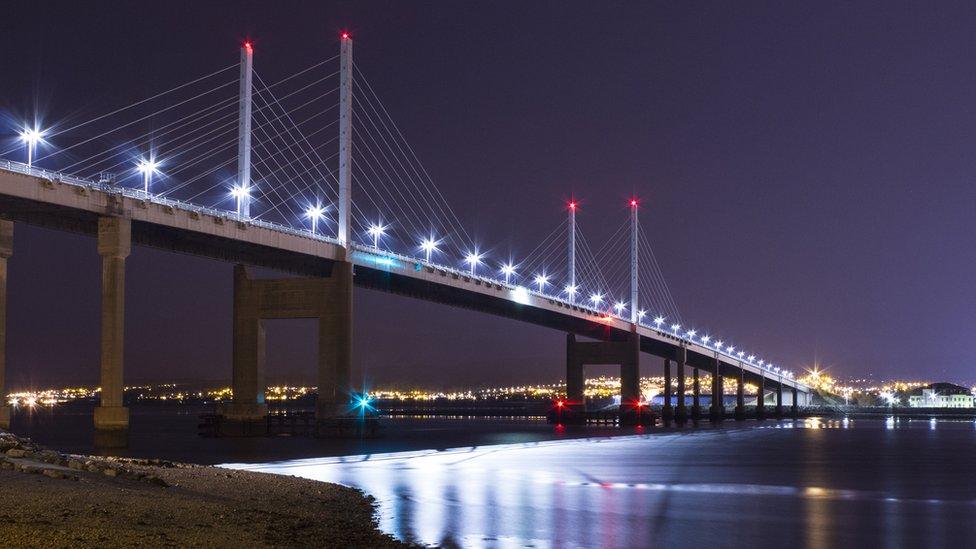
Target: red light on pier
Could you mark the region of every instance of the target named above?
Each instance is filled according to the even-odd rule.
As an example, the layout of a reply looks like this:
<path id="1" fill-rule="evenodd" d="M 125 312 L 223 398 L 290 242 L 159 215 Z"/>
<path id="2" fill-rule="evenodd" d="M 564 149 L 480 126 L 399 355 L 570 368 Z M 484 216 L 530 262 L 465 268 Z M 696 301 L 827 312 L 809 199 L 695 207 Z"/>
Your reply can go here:
<path id="1" fill-rule="evenodd" d="M 562 400 L 558 400 L 556 403 L 556 405 L 559 409 L 560 408 L 564 407 L 564 403 Z"/>

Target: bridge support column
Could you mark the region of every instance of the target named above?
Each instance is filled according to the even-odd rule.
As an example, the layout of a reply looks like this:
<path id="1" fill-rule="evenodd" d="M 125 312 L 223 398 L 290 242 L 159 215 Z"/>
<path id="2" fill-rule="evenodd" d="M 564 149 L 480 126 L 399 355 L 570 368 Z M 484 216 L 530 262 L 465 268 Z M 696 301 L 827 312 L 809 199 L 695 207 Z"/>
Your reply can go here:
<path id="1" fill-rule="evenodd" d="M 584 377 L 584 366 L 577 355 L 576 348 L 577 343 L 575 334 L 567 333 L 567 340 L 566 356 L 567 370 L 566 378 L 567 382 L 567 402 L 570 407 L 585 412 Z"/>
<path id="2" fill-rule="evenodd" d="M 794 419 L 798 418 L 798 410 L 799 406 L 798 401 L 798 391 L 795 385 L 792 389 L 792 399 L 791 412 Z"/>
<path id="3" fill-rule="evenodd" d="M 125 261 L 131 250 L 131 220 L 119 217 L 101 217 L 98 223 L 98 251 L 102 258 L 101 307 L 101 385 L 100 405 L 94 409 L 94 423 L 98 445 L 124 445 L 129 422 L 128 410 L 123 404 L 124 299 L 125 295 Z"/>
<path id="4" fill-rule="evenodd" d="M 0 429 L 10 429 L 10 416 L 11 410 L 6 401 L 5 371 L 6 359 L 6 338 L 7 260 L 13 255 L 13 233 L 14 225 L 12 221 L 6 220 L 0 220 Z"/>
<path id="5" fill-rule="evenodd" d="M 745 418 L 744 382 L 744 368 L 740 367 L 738 372 L 737 389 L 737 398 L 735 412 L 735 417 L 737 420 L 741 420 Z"/>
<path id="6" fill-rule="evenodd" d="M 719 360 L 715 359 L 713 364 L 713 368 L 711 378 L 712 384 L 710 413 L 712 421 L 721 421 L 724 416 L 723 390 L 721 372 L 721 364 Z"/>
<path id="7" fill-rule="evenodd" d="M 783 415 L 783 386 L 781 381 L 777 384 L 776 391 L 776 405 L 775 414 L 778 419 L 782 419 Z"/>
<path id="8" fill-rule="evenodd" d="M 221 412 L 226 418 L 238 421 L 263 421 L 267 413 L 265 401 L 265 352 L 266 338 L 264 322 L 261 313 L 262 305 L 261 292 L 251 283 L 244 265 L 236 265 L 234 271 L 232 384 L 233 396 L 232 402 L 222 408 Z"/>
<path id="9" fill-rule="evenodd" d="M 353 271 L 351 262 L 336 261 L 327 276 L 279 279 L 250 279 L 245 266 L 237 265 L 234 272 L 234 307 L 233 402 L 220 408 L 220 415 L 230 421 L 224 433 L 243 435 L 263 434 L 267 409 L 265 401 L 265 337 L 264 320 L 271 319 L 313 318 L 319 320 L 318 381 L 318 399 L 316 403 L 316 416 L 319 421 L 340 418 L 337 428 L 344 429 L 341 418 L 369 410 L 354 410 L 351 404 L 351 382 Z"/>
<path id="10" fill-rule="evenodd" d="M 685 366 L 687 361 L 687 351 L 685 347 L 680 347 L 676 350 L 675 361 L 676 365 L 677 387 L 677 404 L 675 414 L 676 421 L 682 422 L 686 421 L 688 417 L 686 403 L 686 370 Z"/>
<path id="11" fill-rule="evenodd" d="M 664 380 L 663 378 L 664 390 L 662 412 L 662 418 L 665 422 L 669 422 L 673 417 L 671 378 L 671 359 L 665 359 L 664 362 Z"/>
<path id="12" fill-rule="evenodd" d="M 700 375 L 699 368 L 695 367 L 693 369 L 693 393 L 692 414 L 692 419 L 698 421 L 701 417 L 700 394 Z"/>
<path id="13" fill-rule="evenodd" d="M 624 341 L 577 342 L 574 334 L 567 334 L 567 395 L 569 410 L 560 418 L 568 422 L 585 422 L 584 377 L 584 366 L 588 364 L 616 364 L 620 366 L 621 382 L 621 398 L 619 416 L 620 424 L 637 424 L 650 418 L 643 410 L 639 382 L 639 364 L 640 338 L 636 332 L 631 332 Z"/>
<path id="14" fill-rule="evenodd" d="M 351 387 L 351 370 L 352 360 L 353 268 L 350 262 L 338 262 L 333 268 L 327 307 L 319 320 L 319 333 L 318 398 L 316 408 L 316 414 L 319 419 L 335 416 L 340 416 L 348 413 L 349 396 L 348 392 Z"/>
<path id="15" fill-rule="evenodd" d="M 765 376 L 760 372 L 760 379 L 757 391 L 756 412 L 757 419 L 761 420 L 765 419 Z"/>

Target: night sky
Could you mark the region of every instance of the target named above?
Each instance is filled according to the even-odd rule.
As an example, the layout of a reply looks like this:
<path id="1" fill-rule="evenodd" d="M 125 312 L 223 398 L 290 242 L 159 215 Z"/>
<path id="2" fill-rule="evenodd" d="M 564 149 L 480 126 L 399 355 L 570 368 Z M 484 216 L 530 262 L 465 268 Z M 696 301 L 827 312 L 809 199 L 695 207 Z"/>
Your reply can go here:
<path id="1" fill-rule="evenodd" d="M 340 29 L 353 32 L 357 64 L 367 75 L 446 198 L 485 248 L 526 252 L 561 219 L 566 197 L 582 199 L 581 221 L 590 242 L 601 244 L 627 214 L 626 201 L 633 192 L 642 199 L 642 218 L 685 322 L 794 369 L 820 362 L 837 376 L 904 377 L 973 382 L 976 248 L 970 244 L 976 192 L 976 64 L 976 4 L 969 2 L 669 2 L 51 2 L 5 1 L 0 26 L 0 106 L 8 121 L 31 117 L 35 107 L 49 120 L 90 117 L 235 62 L 241 40 L 253 38 L 260 72 L 281 77 L 337 53 Z M 360 289 L 356 292 L 356 378 L 371 384 L 409 383 L 436 386 L 554 381 L 564 375 L 564 335 L 544 328 Z M 93 238 L 18 225 L 9 276 L 8 387 L 98 382 L 100 267 Z M 128 262 L 126 381 L 230 380 L 232 264 L 137 247 Z M 313 320 L 269 323 L 269 379 L 292 382 L 314 381 L 315 330 Z M 659 373 L 661 361 L 646 356 L 641 373 Z"/>

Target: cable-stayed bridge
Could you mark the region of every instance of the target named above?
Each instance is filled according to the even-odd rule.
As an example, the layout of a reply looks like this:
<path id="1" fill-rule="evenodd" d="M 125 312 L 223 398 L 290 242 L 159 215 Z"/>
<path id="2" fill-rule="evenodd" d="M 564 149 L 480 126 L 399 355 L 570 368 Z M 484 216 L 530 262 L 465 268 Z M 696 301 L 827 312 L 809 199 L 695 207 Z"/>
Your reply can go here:
<path id="1" fill-rule="evenodd" d="M 233 403 L 222 411 L 226 417 L 242 421 L 264 418 L 264 319 L 319 318 L 319 417 L 327 418 L 345 415 L 355 394 L 351 383 L 353 286 L 360 286 L 478 310 L 567 332 L 567 400 L 558 404 L 574 411 L 583 406 L 583 371 L 585 364 L 620 364 L 622 421 L 647 406 L 639 387 L 639 352 L 663 357 L 666 380 L 664 415 L 680 418 L 699 414 L 699 370 L 712 374 L 711 394 L 721 395 L 729 377 L 736 387 L 736 413 L 745 411 L 744 385 L 758 386 L 757 414 L 764 414 L 767 397 L 781 415 L 785 397 L 795 407 L 808 401 L 809 392 L 789 371 L 736 344 L 684 322 L 639 220 L 639 201 L 631 199 L 630 212 L 602 246 L 591 245 L 576 218 L 579 203 L 571 200 L 545 239 L 524 246 L 532 252 L 520 257 L 492 257 L 464 230 L 464 224 L 433 181 L 365 75 L 353 62 L 351 37 L 340 36 L 340 54 L 269 83 L 255 70 L 252 44 L 242 45 L 240 62 L 90 119 L 46 128 L 37 122 L 26 124 L 0 152 L 0 257 L 2 278 L 0 318 L 6 319 L 6 261 L 11 257 L 14 222 L 97 235 L 102 262 L 101 404 L 95 411 L 97 429 L 126 430 L 129 416 L 122 402 L 125 261 L 133 243 L 237 262 L 234 284 Z M 268 267 L 298 276 L 284 279 L 251 279 L 245 265 Z M 678 396 L 686 394 L 686 367 L 693 371 L 692 405 L 672 397 L 672 372 Z M 720 418 L 725 411 L 721 399 L 713 399 L 711 414 Z M 9 409 L 1 409 L 0 426 L 9 424 Z M 4 364 L 0 361 L 0 394 L 3 390 Z M 0 328 L 0 346 L 4 345 L 5 319 Z M 577 334 L 597 341 L 575 341 Z"/>

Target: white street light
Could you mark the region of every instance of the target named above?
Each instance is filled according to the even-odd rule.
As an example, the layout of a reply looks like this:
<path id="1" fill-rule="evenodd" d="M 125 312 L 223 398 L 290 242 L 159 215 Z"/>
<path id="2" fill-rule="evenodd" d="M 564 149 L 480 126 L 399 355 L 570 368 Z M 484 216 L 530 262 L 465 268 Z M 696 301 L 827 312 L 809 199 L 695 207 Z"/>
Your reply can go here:
<path id="1" fill-rule="evenodd" d="M 691 329 L 693 330 L 689 330 L 686 334 L 689 340 L 694 341 L 695 338 L 697 334 L 697 330 Z"/>
<path id="2" fill-rule="evenodd" d="M 430 263 L 431 259 L 432 252 L 439 251 L 438 245 L 440 242 L 440 240 L 435 240 L 432 236 L 423 240 L 420 245 L 420 248 L 425 252 L 426 262 Z"/>
<path id="3" fill-rule="evenodd" d="M 379 249 L 378 245 L 379 243 L 379 238 L 385 234 L 386 226 L 377 223 L 372 225 L 367 229 L 367 233 L 373 237 L 373 246 L 375 249 Z"/>
<path id="4" fill-rule="evenodd" d="M 701 338 L 702 343 L 707 345 L 710 342 L 711 338 L 712 337 L 706 334 Z"/>
<path id="5" fill-rule="evenodd" d="M 534 277 L 534 283 L 538 285 L 538 291 L 541 295 L 544 291 L 544 287 L 549 284 L 549 278 L 545 273 L 539 274 Z"/>
<path id="6" fill-rule="evenodd" d="M 665 317 L 661 316 L 657 316 L 653 321 L 653 322 L 658 329 L 660 329 L 662 325 L 663 325 L 665 321 Z"/>
<path id="7" fill-rule="evenodd" d="M 638 311 L 638 320 L 641 321 L 646 315 L 646 311 L 642 309 Z"/>
<path id="8" fill-rule="evenodd" d="M 32 167 L 33 157 L 36 150 L 36 145 L 43 140 L 43 131 L 39 130 L 36 128 L 26 128 L 20 132 L 20 140 L 26 144 L 27 152 L 27 164 L 28 168 Z"/>
<path id="9" fill-rule="evenodd" d="M 604 297 L 601 293 L 597 292 L 590 295 L 590 301 L 594 304 L 592 305 L 597 306 L 603 301 Z"/>
<path id="10" fill-rule="evenodd" d="M 151 156 L 149 160 L 141 159 L 137 166 L 137 171 L 143 174 L 144 184 L 144 192 L 148 195 L 151 183 L 152 175 L 158 172 L 159 163 L 154 160 Z"/>
<path id="11" fill-rule="evenodd" d="M 500 271 L 505 277 L 505 281 L 506 285 L 510 284 L 511 278 L 513 276 L 516 274 L 516 266 L 510 262 L 505 264 L 500 267 Z"/>
<path id="12" fill-rule="evenodd" d="M 613 307 L 617 314 L 620 315 L 626 307 L 626 302 L 620 301 L 616 301 Z"/>
<path id="13" fill-rule="evenodd" d="M 571 304 L 575 302 L 575 296 L 578 291 L 578 286 L 571 284 L 564 287 L 564 291 L 567 295 Z"/>
<path id="14" fill-rule="evenodd" d="M 671 327 L 672 331 L 676 334 L 674 335 L 678 335 L 678 331 L 681 327 L 681 325 L 677 323 L 675 323 L 671 325 Z"/>
<path id="15" fill-rule="evenodd" d="M 476 275 L 476 268 L 482 261 L 483 255 L 476 251 L 473 252 L 469 252 L 465 258 L 465 262 L 470 265 L 470 271 L 471 275 Z"/>
<path id="16" fill-rule="evenodd" d="M 237 214 L 240 215 L 242 210 L 242 204 L 250 198 L 251 187 L 247 187 L 240 185 L 235 185 L 231 190 L 231 196 L 235 198 L 236 202 Z"/>
<path id="17" fill-rule="evenodd" d="M 318 220 L 324 217 L 325 208 L 320 205 L 314 206 L 309 206 L 305 212 L 305 216 L 311 220 L 312 229 L 312 233 L 316 235 L 317 228 L 317 224 Z"/>

